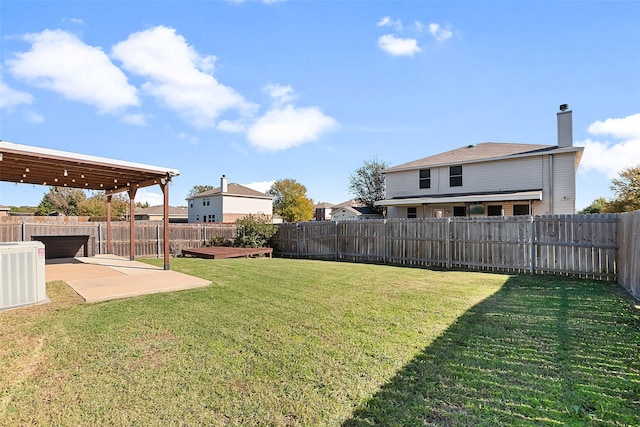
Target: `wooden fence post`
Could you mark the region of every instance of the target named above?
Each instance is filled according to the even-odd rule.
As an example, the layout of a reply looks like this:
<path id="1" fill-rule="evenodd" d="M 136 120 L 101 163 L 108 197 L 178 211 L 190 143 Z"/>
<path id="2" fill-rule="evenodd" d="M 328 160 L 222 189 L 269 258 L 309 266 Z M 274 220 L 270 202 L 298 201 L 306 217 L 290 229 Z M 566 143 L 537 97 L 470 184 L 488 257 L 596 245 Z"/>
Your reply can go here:
<path id="1" fill-rule="evenodd" d="M 535 274 L 536 268 L 536 259 L 535 236 L 535 220 L 532 215 L 530 218 L 530 255 L 531 261 L 530 270 L 530 274 Z"/>
<path id="2" fill-rule="evenodd" d="M 447 269 L 451 269 L 452 261 L 452 257 L 451 236 L 451 222 L 452 222 L 451 218 L 447 218 L 446 237 L 446 245 L 447 259 L 446 261 Z"/>
<path id="3" fill-rule="evenodd" d="M 383 219 L 383 264 L 387 264 L 387 223 L 386 219 Z"/>
<path id="4" fill-rule="evenodd" d="M 335 260 L 338 260 L 339 258 L 339 247 L 338 228 L 338 221 L 334 221 L 334 225 L 335 225 L 334 229 L 335 237 Z"/>
<path id="5" fill-rule="evenodd" d="M 299 223 L 296 223 L 296 244 L 297 258 L 300 258 L 300 237 L 299 235 L 300 227 Z"/>
<path id="6" fill-rule="evenodd" d="M 98 226 L 98 254 L 102 254 L 102 224 L 99 223 Z"/>
<path id="7" fill-rule="evenodd" d="M 160 256 L 160 228 L 159 224 L 156 224 L 156 238 L 157 242 L 156 249 L 157 253 L 156 255 L 158 259 Z"/>

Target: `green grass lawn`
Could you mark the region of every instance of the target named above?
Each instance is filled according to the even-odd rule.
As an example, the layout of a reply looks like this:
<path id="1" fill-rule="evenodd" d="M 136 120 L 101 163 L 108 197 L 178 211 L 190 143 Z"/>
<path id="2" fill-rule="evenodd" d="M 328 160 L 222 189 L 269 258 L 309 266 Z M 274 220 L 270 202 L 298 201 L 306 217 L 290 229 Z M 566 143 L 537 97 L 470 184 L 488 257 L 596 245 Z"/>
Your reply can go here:
<path id="1" fill-rule="evenodd" d="M 561 278 L 436 271 L 373 265 L 278 259 L 207 260 L 178 258 L 171 261 L 172 269 L 212 280 L 206 288 L 85 305 L 64 282 L 48 282 L 49 304 L 0 313 L 0 425 L 270 425 L 274 426 L 573 425 L 640 425 L 640 314 L 632 300 L 615 284 Z M 153 259 L 146 262 L 162 266 L 163 260 Z"/>

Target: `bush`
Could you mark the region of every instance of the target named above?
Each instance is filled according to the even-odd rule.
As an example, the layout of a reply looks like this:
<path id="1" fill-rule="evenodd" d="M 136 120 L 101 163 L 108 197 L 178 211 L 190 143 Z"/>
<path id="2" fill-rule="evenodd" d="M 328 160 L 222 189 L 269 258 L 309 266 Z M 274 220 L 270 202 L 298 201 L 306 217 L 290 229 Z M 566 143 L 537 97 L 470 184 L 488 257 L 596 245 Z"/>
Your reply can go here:
<path id="1" fill-rule="evenodd" d="M 259 216 L 249 215 L 236 221 L 237 227 L 237 236 L 234 242 L 234 246 L 239 247 L 257 248 L 266 246 L 267 242 L 277 231 L 277 226 L 271 223 L 270 218 L 263 216 Z"/>
<path id="2" fill-rule="evenodd" d="M 216 235 L 218 236 L 214 236 L 207 241 L 207 246 L 233 246 L 233 240 L 225 238 L 222 236 Z"/>

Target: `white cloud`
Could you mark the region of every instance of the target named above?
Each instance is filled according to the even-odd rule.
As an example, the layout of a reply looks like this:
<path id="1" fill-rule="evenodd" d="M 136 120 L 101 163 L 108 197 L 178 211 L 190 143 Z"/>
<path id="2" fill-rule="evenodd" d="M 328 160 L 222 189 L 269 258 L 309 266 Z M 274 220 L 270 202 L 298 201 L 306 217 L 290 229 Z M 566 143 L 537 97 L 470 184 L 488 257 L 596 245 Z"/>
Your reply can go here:
<path id="1" fill-rule="evenodd" d="M 223 120 L 218 123 L 217 129 L 223 131 L 231 133 L 237 133 L 244 132 L 247 127 L 247 121 L 240 119 L 232 121 L 228 120 Z"/>
<path id="2" fill-rule="evenodd" d="M 247 137 L 251 144 L 257 148 L 274 151 L 287 149 L 307 143 L 318 139 L 321 134 L 337 126 L 337 121 L 333 118 L 324 114 L 316 107 L 297 108 L 287 104 L 284 108 L 275 108 L 270 110 L 253 124 L 248 132 Z"/>
<path id="3" fill-rule="evenodd" d="M 146 119 L 147 117 L 143 114 L 126 114 L 122 116 L 121 120 L 125 123 L 134 125 L 143 126 L 147 124 Z"/>
<path id="4" fill-rule="evenodd" d="M 0 109 L 12 110 L 16 106 L 24 104 L 32 104 L 33 100 L 33 96 L 28 93 L 10 88 L 3 80 L 0 73 Z"/>
<path id="5" fill-rule="evenodd" d="M 274 100 L 275 105 L 282 105 L 290 103 L 295 100 L 294 89 L 289 85 L 269 84 L 262 90 L 267 93 Z"/>
<path id="6" fill-rule="evenodd" d="M 276 181 L 272 180 L 270 181 L 266 181 L 254 182 L 247 184 L 243 184 L 243 185 L 252 189 L 260 192 L 265 193 L 269 190 L 274 183 Z"/>
<path id="7" fill-rule="evenodd" d="M 28 34 L 23 38 L 32 44 L 29 52 L 17 53 L 14 58 L 6 61 L 8 68 L 14 77 L 34 86 L 58 92 L 69 99 L 95 106 L 102 112 L 114 112 L 124 107 L 139 105 L 135 87 L 128 84 L 127 79 L 123 72 L 112 64 L 108 57 L 100 48 L 87 45 L 73 34 L 60 30 L 45 30 L 40 33 Z"/>
<path id="8" fill-rule="evenodd" d="M 440 24 L 436 23 L 430 23 L 428 27 L 430 33 L 438 42 L 442 42 L 449 39 L 453 36 L 453 32 L 448 28 L 443 28 Z"/>
<path id="9" fill-rule="evenodd" d="M 394 27 L 396 31 L 401 31 L 403 27 L 402 24 L 401 20 L 392 20 L 390 16 L 386 16 L 382 18 L 381 18 L 379 22 L 376 25 L 380 27 Z"/>
<path id="10" fill-rule="evenodd" d="M 379 47 L 386 52 L 394 56 L 412 56 L 421 50 L 417 44 L 417 40 L 412 38 L 400 38 L 390 34 L 379 37 L 378 42 Z"/>
<path id="11" fill-rule="evenodd" d="M 160 100 L 164 106 L 177 112 L 189 123 L 199 128 L 213 127 L 218 117 L 227 110 L 236 110 L 242 115 L 247 116 L 255 113 L 256 106 L 248 102 L 235 90 L 220 83 L 212 75 L 216 58 L 212 56 L 202 56 L 180 35 L 172 28 L 158 26 L 147 30 L 131 34 L 128 39 L 112 47 L 112 56 L 121 61 L 127 71 L 143 76 L 148 79 L 141 87 L 144 91 Z"/>
<path id="12" fill-rule="evenodd" d="M 28 110 L 30 111 L 25 112 L 24 115 L 25 120 L 31 123 L 36 124 L 40 124 L 44 122 L 44 117 L 40 114 L 34 111 Z"/>
<path id="13" fill-rule="evenodd" d="M 609 118 L 604 121 L 597 121 L 591 124 L 588 129 L 589 133 L 595 134 L 610 135 L 617 138 L 624 138 L 640 140 L 640 113 L 632 115 L 622 118 Z"/>
<path id="14" fill-rule="evenodd" d="M 136 191 L 135 203 L 143 203 L 141 204 L 147 203 L 151 206 L 156 206 L 164 204 L 164 197 L 162 194 L 153 192 L 145 188 L 141 188 Z"/>
<path id="15" fill-rule="evenodd" d="M 640 113 L 621 118 L 610 118 L 603 121 L 597 121 L 591 124 L 588 128 L 589 133 L 596 135 L 607 135 L 622 141 L 616 142 L 593 140 L 589 138 L 575 144 L 585 147 L 581 165 L 581 170 L 594 170 L 606 174 L 609 179 L 616 178 L 622 169 L 640 164 Z"/>

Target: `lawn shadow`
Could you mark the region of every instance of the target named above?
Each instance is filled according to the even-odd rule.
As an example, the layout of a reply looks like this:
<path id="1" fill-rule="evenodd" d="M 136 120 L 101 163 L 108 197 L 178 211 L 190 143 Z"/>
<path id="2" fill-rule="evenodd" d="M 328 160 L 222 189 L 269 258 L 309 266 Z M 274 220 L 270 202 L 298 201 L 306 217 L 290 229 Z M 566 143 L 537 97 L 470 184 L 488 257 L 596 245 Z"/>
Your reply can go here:
<path id="1" fill-rule="evenodd" d="M 470 309 L 431 344 L 406 365 L 368 401 L 360 407 L 343 423 L 344 427 L 449 425 L 453 426 L 538 425 L 640 425 L 640 317 L 631 300 L 617 284 L 567 279 L 558 277 L 516 276 L 509 279 L 500 291 Z"/>

